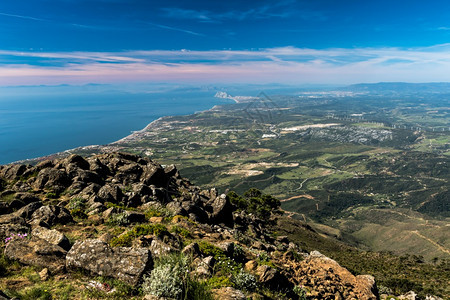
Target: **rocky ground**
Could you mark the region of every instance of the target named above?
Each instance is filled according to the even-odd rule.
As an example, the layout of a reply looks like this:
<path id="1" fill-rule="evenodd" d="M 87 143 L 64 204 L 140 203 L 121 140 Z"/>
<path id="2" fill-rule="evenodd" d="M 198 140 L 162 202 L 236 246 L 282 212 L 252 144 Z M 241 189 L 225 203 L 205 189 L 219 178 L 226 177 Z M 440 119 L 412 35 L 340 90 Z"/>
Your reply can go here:
<path id="1" fill-rule="evenodd" d="M 175 166 L 162 166 L 149 159 L 123 153 L 110 153 L 85 158 L 75 155 L 63 159 L 42 162 L 35 166 L 25 165 L 0 166 L 0 233 L 2 253 L 0 259 L 0 299 L 111 299 L 254 299 L 378 299 L 378 293 L 374 278 L 368 274 L 355 276 L 336 262 L 316 251 L 306 253 L 286 236 L 281 236 L 268 228 L 285 218 L 278 209 L 279 202 L 256 191 L 246 198 L 230 198 L 224 194 L 219 195 L 215 189 L 202 190 L 181 177 Z"/>

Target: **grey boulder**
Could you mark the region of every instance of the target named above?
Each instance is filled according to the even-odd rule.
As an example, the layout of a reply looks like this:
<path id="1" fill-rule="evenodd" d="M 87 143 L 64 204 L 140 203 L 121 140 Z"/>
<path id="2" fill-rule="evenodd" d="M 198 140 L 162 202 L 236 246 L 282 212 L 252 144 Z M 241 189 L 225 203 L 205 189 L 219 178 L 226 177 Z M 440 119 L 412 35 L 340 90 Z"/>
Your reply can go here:
<path id="1" fill-rule="evenodd" d="M 136 286 L 144 272 L 148 270 L 152 265 L 152 260 L 150 250 L 143 248 L 122 247 L 112 248 L 106 243 L 97 239 L 89 239 L 84 241 L 77 241 L 71 248 L 66 257 L 66 265 L 67 269 L 83 269 L 102 276 L 114 277 L 131 285 Z"/>

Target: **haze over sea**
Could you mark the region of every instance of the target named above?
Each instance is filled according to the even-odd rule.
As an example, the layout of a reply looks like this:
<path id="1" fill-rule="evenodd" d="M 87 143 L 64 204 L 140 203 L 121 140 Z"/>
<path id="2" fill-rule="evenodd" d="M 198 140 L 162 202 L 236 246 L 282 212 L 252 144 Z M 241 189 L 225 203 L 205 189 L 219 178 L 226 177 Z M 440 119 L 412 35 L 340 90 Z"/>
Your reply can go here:
<path id="1" fill-rule="evenodd" d="M 47 155 L 77 147 L 95 144 L 106 144 L 120 139 L 128 135 L 133 131 L 142 129 L 149 123 L 162 116 L 190 114 L 195 112 L 209 109 L 218 104 L 229 103 L 233 100 L 214 98 L 215 90 L 154 86 L 147 88 L 133 88 L 133 92 L 128 92 L 126 88 L 119 88 L 106 85 L 85 85 L 87 86 L 25 87 L 16 87 L 0 88 L 0 165 L 19 160 Z"/>

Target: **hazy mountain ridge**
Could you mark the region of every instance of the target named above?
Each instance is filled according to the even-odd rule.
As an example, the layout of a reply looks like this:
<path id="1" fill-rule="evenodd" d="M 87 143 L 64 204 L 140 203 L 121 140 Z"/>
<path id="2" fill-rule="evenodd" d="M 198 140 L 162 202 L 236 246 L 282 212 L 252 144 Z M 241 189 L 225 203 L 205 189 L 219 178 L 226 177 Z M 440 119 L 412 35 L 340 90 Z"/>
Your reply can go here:
<path id="1" fill-rule="evenodd" d="M 426 83 L 417 83 L 395 82 L 382 82 L 378 83 L 367 83 L 355 84 L 341 88 L 340 90 L 346 90 L 358 92 L 381 93 L 379 92 L 392 93 L 436 93 L 443 94 L 450 93 L 450 83 L 446 82 Z"/>

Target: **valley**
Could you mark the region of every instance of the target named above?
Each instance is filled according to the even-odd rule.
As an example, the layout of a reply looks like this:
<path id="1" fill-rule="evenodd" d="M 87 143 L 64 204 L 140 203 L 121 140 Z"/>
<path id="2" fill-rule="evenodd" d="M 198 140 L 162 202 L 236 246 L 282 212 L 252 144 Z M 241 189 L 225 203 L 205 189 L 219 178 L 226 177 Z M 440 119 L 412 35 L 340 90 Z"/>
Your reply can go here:
<path id="1" fill-rule="evenodd" d="M 147 156 L 165 165 L 176 164 L 182 175 L 203 188 L 217 187 L 221 192 L 235 191 L 241 193 L 253 187 L 282 200 L 282 208 L 296 218 L 306 221 L 323 233 L 366 250 L 389 251 L 399 255 L 410 254 L 422 256 L 426 261 L 449 258 L 450 241 L 448 237 L 449 205 L 449 170 L 450 154 L 449 101 L 450 93 L 447 86 L 429 84 L 425 86 L 410 84 L 402 88 L 395 84 L 376 84 L 372 85 L 357 85 L 330 91 L 302 91 L 270 96 L 264 93 L 243 97 L 233 97 L 225 93 L 218 93 L 219 97 L 232 97 L 236 102 L 192 115 L 161 118 L 140 131 L 109 145 L 78 148 L 65 153 L 90 154 L 102 152 L 122 151 Z"/>

